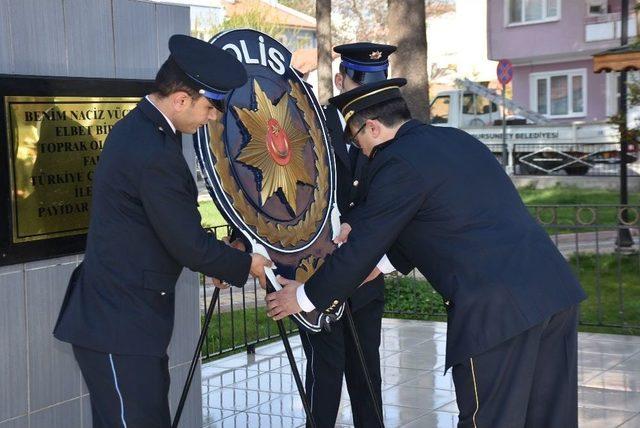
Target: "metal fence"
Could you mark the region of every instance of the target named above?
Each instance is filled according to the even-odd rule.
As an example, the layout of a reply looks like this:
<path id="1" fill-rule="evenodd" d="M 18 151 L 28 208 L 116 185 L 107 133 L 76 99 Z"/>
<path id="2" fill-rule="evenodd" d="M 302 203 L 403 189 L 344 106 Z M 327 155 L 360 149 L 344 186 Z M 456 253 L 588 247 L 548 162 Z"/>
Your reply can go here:
<path id="1" fill-rule="evenodd" d="M 584 326 L 602 327 L 618 333 L 640 334 L 640 255 L 637 244 L 640 227 L 640 205 L 595 205 L 531 206 L 532 214 L 549 232 L 556 245 L 564 256 L 569 260 L 575 272 L 588 295 L 588 299 L 581 304 L 581 312 L 580 323 Z"/>
<path id="2" fill-rule="evenodd" d="M 515 175 L 548 175 L 597 176 L 620 176 L 620 145 L 616 143 L 605 143 L 599 144 L 591 143 L 589 144 L 548 144 L 543 146 L 534 144 L 514 144 L 511 151 L 512 170 Z M 640 165 L 635 145 L 630 143 L 627 158 L 629 176 L 640 176 Z M 493 153 L 499 153 L 498 148 L 492 148 Z"/>
<path id="3" fill-rule="evenodd" d="M 265 302 L 264 298 L 265 292 L 256 280 L 250 278 L 243 288 L 230 287 L 221 291 L 216 306 L 216 311 L 209 327 L 203 347 L 202 354 L 204 358 L 210 358 L 244 349 L 250 353 L 254 351 L 256 345 L 279 338 L 277 324 L 266 316 Z M 200 303 L 201 319 L 203 320 L 214 290 L 212 279 L 200 275 Z M 209 228 L 208 231 L 219 239 L 229 235 L 231 229 L 225 225 Z M 285 327 L 288 333 L 294 333 L 297 329 L 295 323 L 290 320 L 285 320 Z"/>
<path id="4" fill-rule="evenodd" d="M 637 243 L 640 226 L 640 205 L 530 205 L 529 211 L 547 231 L 559 250 L 570 263 L 588 295 L 588 299 L 581 304 L 580 328 L 628 334 L 640 334 L 640 254 Z M 216 308 L 217 312 L 210 326 L 203 350 L 203 357 L 210 358 L 243 349 L 253 352 L 256 345 L 278 338 L 276 324 L 265 315 L 264 292 L 254 280 L 250 280 L 243 289 L 233 287 L 222 291 Z M 446 313 L 442 300 L 419 272 L 415 271 L 406 276 L 394 274 L 387 276 L 385 296 L 385 316 L 417 319 L 446 320 Z M 203 315 L 214 288 L 210 280 L 203 277 L 201 284 L 201 309 Z M 227 235 L 228 230 L 225 225 L 211 230 L 220 238 Z M 289 333 L 295 332 L 297 326 L 289 320 L 286 324 Z"/>

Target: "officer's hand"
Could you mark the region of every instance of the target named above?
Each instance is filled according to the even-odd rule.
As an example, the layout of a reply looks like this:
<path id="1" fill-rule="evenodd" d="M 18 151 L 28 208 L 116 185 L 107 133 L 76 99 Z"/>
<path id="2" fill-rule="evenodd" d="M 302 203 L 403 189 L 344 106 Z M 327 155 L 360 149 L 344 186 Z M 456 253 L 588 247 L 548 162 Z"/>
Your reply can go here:
<path id="1" fill-rule="evenodd" d="M 276 321 L 284 318 L 290 315 L 301 312 L 302 310 L 297 301 L 297 290 L 301 285 L 301 283 L 278 276 L 277 279 L 283 288 L 279 291 L 270 293 L 266 295 L 265 299 L 267 303 L 267 315 Z"/>
<path id="2" fill-rule="evenodd" d="M 334 243 L 339 244 L 339 245 L 344 243 L 347 242 L 348 236 L 351 230 L 352 230 L 351 226 L 347 223 L 342 223 L 340 226 L 340 231 L 338 235 L 333 241 Z"/>
<path id="3" fill-rule="evenodd" d="M 227 284 L 229 283 L 223 281 L 216 278 L 209 278 L 212 280 L 212 284 L 216 287 L 221 289 L 225 289 L 229 288 L 230 284 Z"/>
<path id="4" fill-rule="evenodd" d="M 234 248 L 244 252 L 246 251 L 246 249 L 245 245 L 242 240 L 238 239 L 236 239 L 229 244 Z"/>
<path id="5" fill-rule="evenodd" d="M 251 260 L 250 274 L 259 280 L 260 286 L 264 289 L 266 289 L 266 284 L 267 284 L 265 272 L 265 267 L 272 267 L 273 263 L 262 255 L 255 253 L 251 254 L 252 262 Z"/>
<path id="6" fill-rule="evenodd" d="M 231 242 L 229 241 L 229 237 L 225 237 L 221 240 L 231 247 L 239 250 L 245 252 L 246 248 L 244 244 L 241 239 L 235 239 L 235 240 Z"/>

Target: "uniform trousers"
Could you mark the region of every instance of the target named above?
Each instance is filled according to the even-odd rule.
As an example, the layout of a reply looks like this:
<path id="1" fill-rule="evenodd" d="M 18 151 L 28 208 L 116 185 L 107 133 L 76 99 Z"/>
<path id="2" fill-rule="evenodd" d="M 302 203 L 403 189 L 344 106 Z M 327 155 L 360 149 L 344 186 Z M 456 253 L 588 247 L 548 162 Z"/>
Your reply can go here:
<path id="1" fill-rule="evenodd" d="M 167 428 L 171 426 L 168 396 L 170 381 L 168 366 L 168 357 L 161 357 L 109 354 L 95 351 L 73 345 L 73 351 L 89 391 L 93 421 L 93 428 Z"/>
<path id="2" fill-rule="evenodd" d="M 340 402 L 344 374 L 351 402 L 354 427 L 374 428 L 379 426 L 375 409 L 347 321 L 345 314 L 341 320 L 333 324 L 331 332 L 324 332 L 313 334 L 301 330 L 301 340 L 307 360 L 305 386 L 316 428 L 334 428 Z M 353 313 L 354 322 L 377 399 L 377 405 L 382 415 L 380 357 L 379 350 L 382 316 L 385 302 L 381 299 L 376 299 L 364 305 Z"/>
<path id="3" fill-rule="evenodd" d="M 459 428 L 578 428 L 577 400 L 577 307 L 573 306 L 552 316 L 545 321 L 485 352 L 453 366 L 453 375 L 459 411 Z"/>

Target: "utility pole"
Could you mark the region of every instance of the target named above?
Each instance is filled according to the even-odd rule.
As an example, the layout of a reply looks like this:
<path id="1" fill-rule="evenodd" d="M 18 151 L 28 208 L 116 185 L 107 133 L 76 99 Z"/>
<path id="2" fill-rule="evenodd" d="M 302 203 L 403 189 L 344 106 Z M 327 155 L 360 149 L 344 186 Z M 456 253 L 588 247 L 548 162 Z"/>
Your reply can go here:
<path id="1" fill-rule="evenodd" d="M 616 243 L 619 250 L 633 246 L 633 241 L 629 229 L 625 224 L 628 220 L 628 214 L 625 207 L 628 203 L 627 153 L 628 149 L 627 114 L 627 71 L 620 71 L 619 84 L 620 90 L 619 94 L 620 140 L 620 188 L 621 222 Z M 621 23 L 621 46 L 626 46 L 628 42 L 629 0 L 622 0 Z"/>

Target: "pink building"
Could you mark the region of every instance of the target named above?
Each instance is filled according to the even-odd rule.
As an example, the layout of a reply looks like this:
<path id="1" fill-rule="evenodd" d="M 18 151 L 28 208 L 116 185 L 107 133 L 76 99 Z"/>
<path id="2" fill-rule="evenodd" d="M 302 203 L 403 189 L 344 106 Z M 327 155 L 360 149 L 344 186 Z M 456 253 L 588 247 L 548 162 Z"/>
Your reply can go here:
<path id="1" fill-rule="evenodd" d="M 591 54 L 620 45 L 621 9 L 621 0 L 488 0 L 487 18 L 488 38 L 488 55 L 491 60 L 510 59 L 514 65 L 513 100 L 552 119 L 562 121 L 603 120 L 617 112 L 617 76 L 613 74 L 594 74 Z M 631 41 L 636 34 L 635 14 L 630 8 L 629 35 Z"/>

